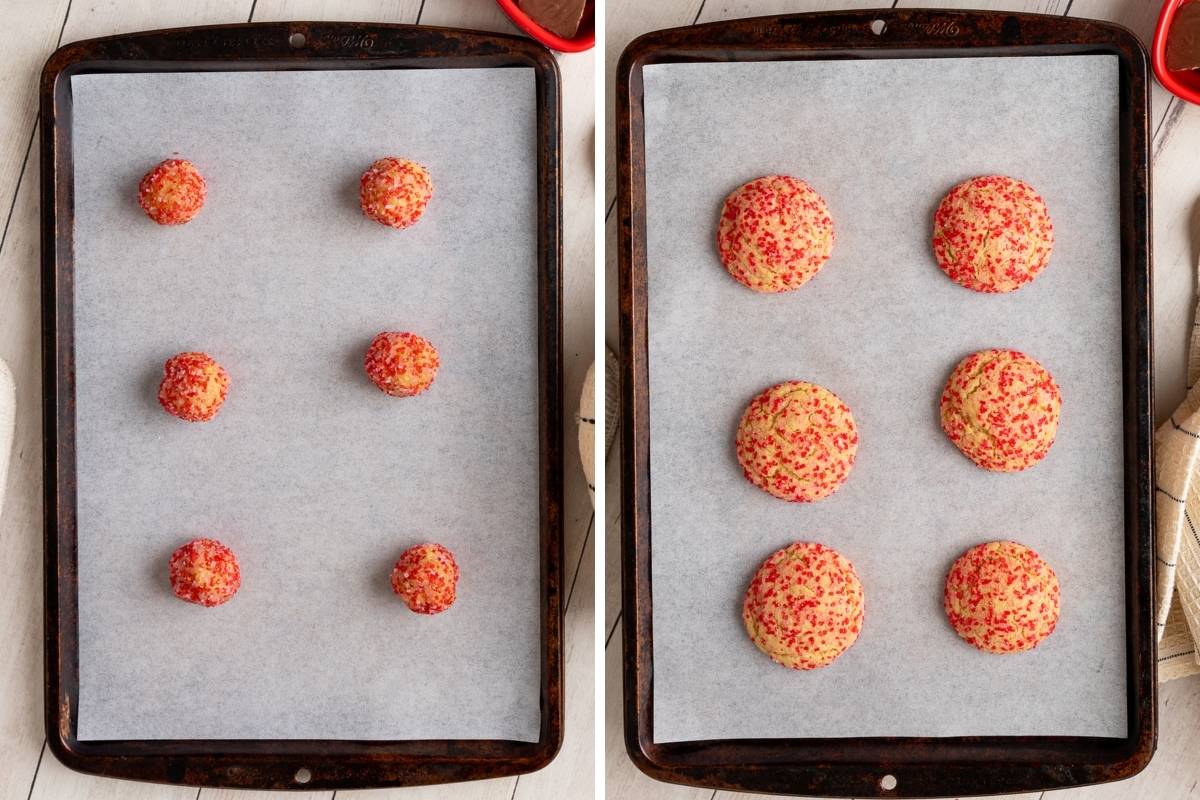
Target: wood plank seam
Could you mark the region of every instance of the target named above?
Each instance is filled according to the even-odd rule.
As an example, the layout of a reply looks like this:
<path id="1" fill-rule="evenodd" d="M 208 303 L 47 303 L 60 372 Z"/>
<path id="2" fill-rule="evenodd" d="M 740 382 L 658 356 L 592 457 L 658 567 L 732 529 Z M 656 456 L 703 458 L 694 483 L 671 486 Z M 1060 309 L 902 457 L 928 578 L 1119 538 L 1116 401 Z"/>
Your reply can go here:
<path id="1" fill-rule="evenodd" d="M 15 209 L 20 187 L 24 178 L 29 158 L 38 127 L 39 121 L 36 116 L 31 132 L 16 184 L 14 188 L 12 201 L 7 216 L 3 231 L 0 235 L 0 254 L 2 254 L 4 245 Z M 65 11 L 59 34 L 56 42 L 55 49 L 61 46 L 65 29 L 70 13 L 72 0 L 68 0 L 68 5 Z"/>

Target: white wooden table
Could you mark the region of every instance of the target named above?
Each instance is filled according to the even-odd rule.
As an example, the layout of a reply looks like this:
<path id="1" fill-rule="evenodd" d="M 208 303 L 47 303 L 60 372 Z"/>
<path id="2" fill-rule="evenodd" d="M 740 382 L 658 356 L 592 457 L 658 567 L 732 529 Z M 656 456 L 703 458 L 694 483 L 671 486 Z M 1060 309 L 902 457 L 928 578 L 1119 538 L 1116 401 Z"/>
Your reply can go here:
<path id="1" fill-rule="evenodd" d="M 1155 85 L 1151 124 L 1153 132 L 1153 182 L 1154 326 L 1156 367 L 1155 406 L 1160 422 L 1184 399 L 1187 346 L 1195 300 L 1193 276 L 1200 247 L 1200 107 L 1184 103 Z M 646 31 L 733 18 L 841 8 L 916 7 L 957 7 L 1036 12 L 1115 21 L 1133 30 L 1148 47 L 1161 3 L 1157 0 L 902 0 L 833 0 L 607 0 L 606 87 L 608 118 L 613 119 L 613 78 L 618 56 L 630 41 Z M 629 761 L 623 745 L 621 693 L 619 460 L 616 446 L 608 457 L 606 476 L 606 650 L 605 655 L 606 783 L 609 800 L 749 800 L 753 795 L 672 786 L 647 779 Z M 1043 794 L 1048 799 L 1180 800 L 1200 796 L 1200 753 L 1193 744 L 1200 733 L 1200 679 L 1200 675 L 1160 686 L 1160 733 L 1157 753 L 1149 767 L 1135 778 L 1114 784 Z M 615 353 L 618 342 L 612 137 L 608 138 L 606 208 L 606 341 Z M 1036 800 L 1040 794 L 1012 796 Z"/>
<path id="2" fill-rule="evenodd" d="M 167 787 L 83 776 L 65 769 L 46 748 L 42 720 L 42 515 L 39 315 L 39 154 L 35 145 L 38 79 L 43 61 L 60 44 L 87 38 L 158 28 L 253 21 L 324 20 L 427 24 L 515 32 L 515 28 L 490 0 L 194 0 L 161 3 L 156 0 L 12 0 L 4 4 L 0 34 L 0 294 L 0 355 L 11 367 L 17 383 L 17 430 L 0 532 L 0 800 L 72 800 L 79 798 L 123 800 L 227 800 L 263 796 L 267 793 Z M 560 756 L 546 769 L 526 776 L 441 787 L 335 793 L 340 797 L 469 800 L 590 798 L 594 779 L 594 575 L 591 539 L 594 516 L 579 462 L 574 417 L 582 381 L 593 357 L 594 281 L 593 53 L 560 56 L 563 85 L 565 418 L 566 644 L 566 737 Z M 310 792 L 295 796 L 332 799 L 334 792 Z"/>

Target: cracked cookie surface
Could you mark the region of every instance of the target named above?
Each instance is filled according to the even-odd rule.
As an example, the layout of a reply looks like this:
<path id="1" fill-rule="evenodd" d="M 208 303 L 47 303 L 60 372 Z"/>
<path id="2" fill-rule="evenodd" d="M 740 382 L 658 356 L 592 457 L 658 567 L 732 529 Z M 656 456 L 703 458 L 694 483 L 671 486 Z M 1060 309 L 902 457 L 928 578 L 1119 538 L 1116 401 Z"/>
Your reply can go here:
<path id="1" fill-rule="evenodd" d="M 1061 410 L 1061 393 L 1051 374 L 1036 360 L 1016 350 L 989 349 L 970 354 L 956 366 L 945 385 L 940 402 L 941 425 L 948 438 L 968 457 L 982 468 L 1000 472 L 1015 472 L 1029 468 L 1044 458 L 1054 444 Z"/>
<path id="2" fill-rule="evenodd" d="M 773 175 L 755 179 L 734 190 L 724 201 L 718 226 L 717 243 L 721 262 L 735 279 L 755 292 L 772 293 L 785 292 L 799 287 L 816 275 L 829 257 L 835 241 L 833 224 L 825 199 L 803 180 L 783 175 Z"/>
<path id="3" fill-rule="evenodd" d="M 1053 246 L 1053 227 L 1044 201 L 1030 185 L 1022 181 L 1001 175 L 989 175 L 971 179 L 957 185 L 944 197 L 935 213 L 932 245 L 939 267 L 955 282 L 967 288 L 983 293 L 1004 293 L 1013 291 L 1030 282 L 1047 266 Z"/>
<path id="4" fill-rule="evenodd" d="M 752 579 L 743 601 L 743 620 L 747 633 L 756 646 L 779 664 L 797 670 L 811 670 L 829 665 L 857 640 L 864 619 L 864 598 L 862 585 L 850 562 L 834 549 L 817 543 L 796 542 L 771 555 L 759 568 Z"/>
<path id="5" fill-rule="evenodd" d="M 1013 541 L 994 541 L 975 546 L 962 555 L 954 564 L 947 575 L 944 592 L 944 609 L 951 624 L 962 639 L 983 651 L 998 654 L 1019 652 L 1032 649 L 1053 632 L 1057 623 L 1060 607 L 1060 585 L 1054 570 L 1032 549 Z"/>
<path id="6" fill-rule="evenodd" d="M 736 454 L 747 480 L 775 497 L 792 502 L 810 502 L 827 497 L 844 483 L 854 463 L 859 438 L 855 422 L 848 406 L 835 394 L 821 386 L 803 381 L 789 381 L 768 388 L 753 399 L 742 416 L 735 439 Z"/>

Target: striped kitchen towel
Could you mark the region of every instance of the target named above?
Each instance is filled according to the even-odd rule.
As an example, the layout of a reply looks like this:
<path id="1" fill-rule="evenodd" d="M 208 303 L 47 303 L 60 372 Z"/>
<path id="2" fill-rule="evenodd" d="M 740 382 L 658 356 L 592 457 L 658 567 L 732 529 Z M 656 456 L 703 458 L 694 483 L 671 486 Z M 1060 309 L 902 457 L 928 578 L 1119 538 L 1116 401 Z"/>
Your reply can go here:
<path id="1" fill-rule="evenodd" d="M 1187 395 L 1183 403 L 1155 434 L 1157 547 L 1156 552 L 1156 623 L 1159 640 L 1158 666 L 1160 682 L 1200 672 L 1197 644 L 1200 640 L 1200 384 L 1200 310 L 1198 306 L 1193 324 L 1189 352 Z"/>

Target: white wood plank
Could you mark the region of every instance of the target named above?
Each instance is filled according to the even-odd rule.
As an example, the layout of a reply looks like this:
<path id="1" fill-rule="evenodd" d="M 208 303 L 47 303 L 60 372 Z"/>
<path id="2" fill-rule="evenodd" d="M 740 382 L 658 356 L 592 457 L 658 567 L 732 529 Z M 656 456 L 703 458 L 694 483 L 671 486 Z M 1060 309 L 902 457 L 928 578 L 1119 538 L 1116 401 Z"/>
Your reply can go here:
<path id="1" fill-rule="evenodd" d="M 195 800 L 198 790 L 193 787 L 172 787 L 159 784 L 135 782 L 97 777 L 71 771 L 61 764 L 47 749 L 42 762 L 37 783 L 28 800 L 125 800 Z"/>
<path id="2" fill-rule="evenodd" d="M 4 24 L 0 26 L 0 107 L 0 232 L 14 198 L 18 179 L 24 163 L 37 113 L 40 71 L 46 59 L 55 47 L 68 6 L 67 0 L 19 0 L 4 7 Z"/>
<path id="3" fill-rule="evenodd" d="M 0 624 L 0 686 L 6 687 L 0 693 L 0 800 L 26 800 L 35 775 L 44 739 L 42 715 L 42 595 L 40 378 L 38 292 L 38 246 L 37 149 L 20 186 L 5 246 L 0 255 L 0 355 L 10 366 L 16 389 L 16 422 L 3 515 L 0 519 Z"/>
<path id="4" fill-rule="evenodd" d="M 564 742 L 556 759 L 540 771 L 519 777 L 513 800 L 556 800 L 560 798 L 587 798 L 592 796 L 595 773 L 594 727 L 596 720 L 594 701 L 595 660 L 594 613 L 594 535 L 587 540 L 580 571 L 572 591 L 564 622 L 566 651 L 564 661 L 566 677 L 565 700 Z"/>
<path id="5" fill-rule="evenodd" d="M 620 637 L 620 625 L 605 653 L 605 752 L 606 796 L 612 800 L 711 800 L 714 793 L 712 789 L 701 789 L 658 782 L 648 777 L 638 769 L 629 758 L 625 748 L 623 735 L 622 668 Z"/>
<path id="6" fill-rule="evenodd" d="M 513 33 L 524 35 L 499 7 L 495 2 L 478 2 L 474 0 L 426 0 L 420 19 L 420 24 Z"/>
<path id="7" fill-rule="evenodd" d="M 252 21 L 257 22 L 284 21 L 341 21 L 378 22 L 395 24 L 414 23 L 420 10 L 421 0 L 396 0 L 382 3 L 377 0 L 259 0 L 255 6 Z"/>

